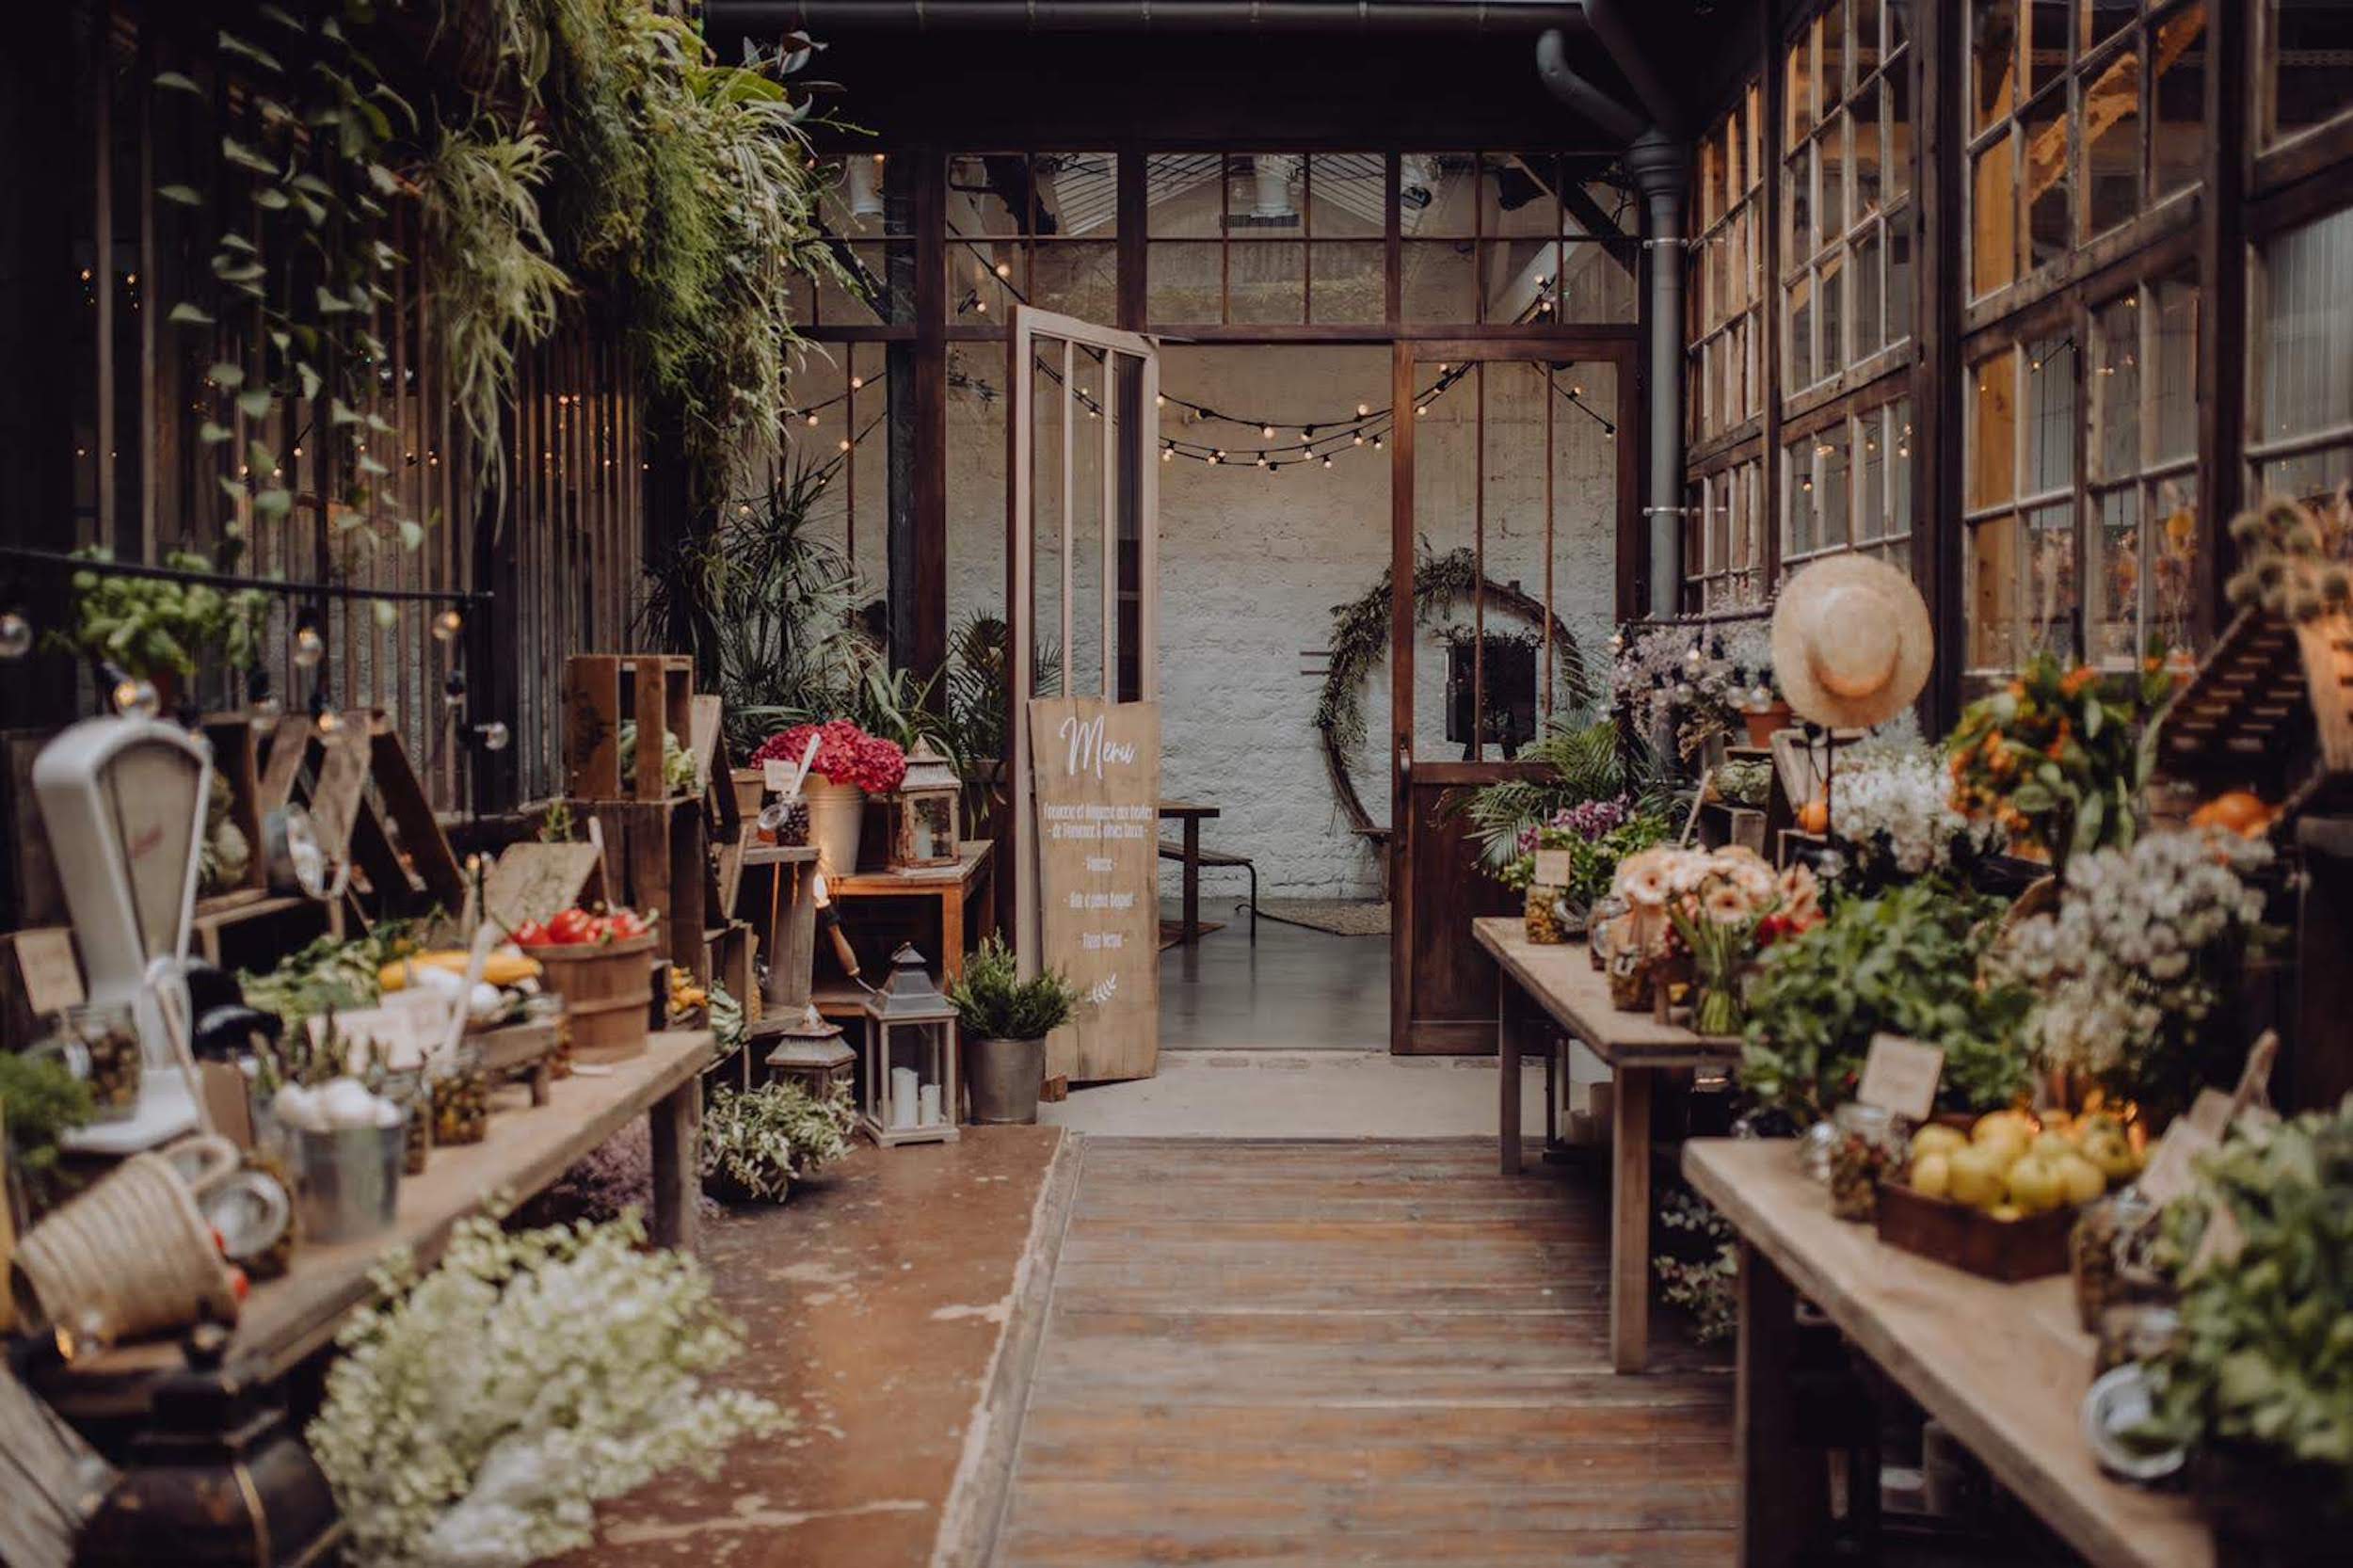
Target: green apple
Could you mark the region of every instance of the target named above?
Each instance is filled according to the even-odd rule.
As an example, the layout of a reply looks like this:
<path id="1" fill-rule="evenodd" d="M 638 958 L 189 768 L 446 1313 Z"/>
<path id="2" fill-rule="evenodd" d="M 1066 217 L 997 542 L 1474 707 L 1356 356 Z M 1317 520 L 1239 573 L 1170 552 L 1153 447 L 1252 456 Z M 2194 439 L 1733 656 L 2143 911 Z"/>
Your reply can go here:
<path id="1" fill-rule="evenodd" d="M 2010 1165 L 2004 1180 L 2008 1201 L 2025 1213 L 2042 1213 L 2057 1208 L 2065 1198 L 2064 1177 L 2057 1162 L 2036 1155 L 2030 1155 Z"/>
<path id="2" fill-rule="evenodd" d="M 1909 1184 L 1913 1191 L 1930 1198 L 1945 1198 L 1950 1192 L 1952 1176 L 1948 1155 L 1943 1152 L 1933 1151 L 1916 1155 L 1913 1161 Z"/>
<path id="3" fill-rule="evenodd" d="M 2057 1160 L 2067 1205 L 2079 1208 L 2097 1200 L 2106 1190 L 2106 1177 L 2099 1168 L 2082 1155 L 2072 1150 Z"/>
<path id="4" fill-rule="evenodd" d="M 1968 1145 L 1969 1140 L 1965 1134 L 1954 1128 L 1937 1123 L 1929 1123 L 1918 1128 L 1910 1141 L 1910 1151 L 1914 1160 L 1929 1154 L 1948 1155 Z"/>
<path id="5" fill-rule="evenodd" d="M 2029 1153 L 2047 1160 L 2058 1160 L 2078 1155 L 2078 1146 L 2072 1139 L 2057 1131 L 2047 1130 L 2037 1136 L 2029 1147 Z"/>
<path id="6" fill-rule="evenodd" d="M 1980 1144 L 1974 1144 L 1947 1155 L 1948 1195 L 1952 1200 L 1980 1208 L 1990 1208 L 2004 1198 L 2004 1163 L 1998 1150 Z"/>
<path id="7" fill-rule="evenodd" d="M 2121 1183 L 2129 1180 L 2139 1172 L 2140 1161 L 2129 1140 L 2121 1129 L 2104 1129 L 2086 1134 L 2080 1152 L 2110 1183 Z"/>

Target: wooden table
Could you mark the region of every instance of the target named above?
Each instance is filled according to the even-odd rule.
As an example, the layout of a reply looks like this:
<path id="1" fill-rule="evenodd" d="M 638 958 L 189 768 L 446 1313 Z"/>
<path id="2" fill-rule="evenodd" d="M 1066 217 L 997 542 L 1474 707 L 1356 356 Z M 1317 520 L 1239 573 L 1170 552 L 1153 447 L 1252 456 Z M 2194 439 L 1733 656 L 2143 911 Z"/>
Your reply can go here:
<path id="1" fill-rule="evenodd" d="M 248 1381 L 275 1378 L 329 1342 L 346 1314 L 374 1296 L 369 1274 L 394 1247 L 407 1247 L 422 1269 L 438 1259 L 453 1225 L 495 1196 L 515 1201 L 535 1195 L 633 1117 L 651 1116 L 654 1209 L 648 1222 L 656 1242 L 691 1251 L 698 1245 L 700 1073 L 712 1053 L 710 1032 L 655 1033 L 643 1056 L 552 1082 L 546 1107 L 529 1108 L 504 1095 L 483 1143 L 435 1148 L 424 1175 L 403 1180 L 393 1228 L 365 1240 L 298 1247 L 289 1274 L 253 1288 L 222 1360 L 221 1375 Z M 77 1415 L 135 1414 L 144 1408 L 155 1379 L 184 1367 L 177 1341 L 149 1340 L 115 1348 L 42 1378 L 42 1392 L 62 1409 Z"/>
<path id="2" fill-rule="evenodd" d="M 1221 816 L 1220 807 L 1204 803 L 1166 799 L 1159 802 L 1158 817 L 1178 822 L 1181 835 L 1181 917 L 1176 933 L 1178 941 L 1193 942 L 1210 930 L 1219 929 L 1215 923 L 1204 924 L 1199 916 L 1200 832 L 1203 820 Z"/>
<path id="3" fill-rule="evenodd" d="M 1610 1345 L 1614 1368 L 1621 1373 L 1640 1372 L 1646 1366 L 1649 1320 L 1653 1092 L 1657 1075 L 1672 1070 L 1737 1062 L 1737 1041 L 1705 1037 L 1684 1027 L 1657 1022 L 1650 1013 L 1620 1011 L 1610 1003 L 1606 976 L 1593 968 L 1585 943 L 1536 944 L 1528 941 L 1521 917 L 1493 916 L 1474 920 L 1474 937 L 1497 961 L 1505 984 L 1497 990 L 1501 1169 L 1517 1175 L 1522 1161 L 1520 1062 L 1531 1008 L 1583 1044 L 1613 1070 Z"/>
<path id="4" fill-rule="evenodd" d="M 1999 1480 L 2098 1568 L 2214 1568 L 2213 1538 L 2185 1497 L 2139 1491 L 2103 1477 L 2078 1428 L 2078 1410 L 2092 1373 L 2093 1343 L 2077 1323 L 2066 1276 L 2005 1286 L 1881 1244 L 1871 1226 L 1840 1222 L 1830 1214 L 1826 1190 L 1802 1175 L 1791 1142 L 1710 1139 L 1685 1144 L 1682 1168 L 1695 1188 L 1738 1230 L 1740 1242 L 1737 1465 L 1741 1494 L 1738 1561 L 1746 1568 L 1781 1568 L 1797 1560 L 1825 1508 L 1824 1467 L 1791 1440 L 1790 1351 L 1797 1296 L 1818 1304 L 1845 1335 L 1981 1460 Z"/>
<path id="5" fill-rule="evenodd" d="M 928 898 L 937 902 L 941 934 L 939 960 L 942 987 L 961 975 L 966 951 L 967 904 L 990 885 L 992 841 L 984 840 L 961 843 L 957 865 L 937 868 L 866 872 L 827 879 L 827 891 L 830 898 Z M 991 901 L 982 898 L 980 934 L 993 930 Z"/>

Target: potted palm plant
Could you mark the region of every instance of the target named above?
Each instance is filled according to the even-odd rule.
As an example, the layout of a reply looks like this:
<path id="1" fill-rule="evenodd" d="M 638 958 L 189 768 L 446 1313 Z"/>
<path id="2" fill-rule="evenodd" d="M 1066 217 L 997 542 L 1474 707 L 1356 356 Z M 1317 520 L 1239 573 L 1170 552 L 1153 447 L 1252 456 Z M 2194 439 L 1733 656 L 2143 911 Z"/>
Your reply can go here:
<path id="1" fill-rule="evenodd" d="M 1043 969 L 1027 981 L 1020 978 L 1016 954 L 1000 936 L 990 936 L 971 957 L 947 993 L 967 1036 L 966 1080 L 973 1122 L 983 1124 L 1034 1123 L 1044 1072 L 1046 1037 L 1067 1021 L 1081 996 L 1058 970 Z"/>

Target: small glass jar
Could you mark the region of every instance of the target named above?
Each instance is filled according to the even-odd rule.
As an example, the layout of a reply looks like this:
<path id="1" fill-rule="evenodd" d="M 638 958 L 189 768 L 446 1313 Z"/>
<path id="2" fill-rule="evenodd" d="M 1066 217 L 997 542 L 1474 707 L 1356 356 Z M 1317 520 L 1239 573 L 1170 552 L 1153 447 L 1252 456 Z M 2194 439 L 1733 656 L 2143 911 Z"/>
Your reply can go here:
<path id="1" fill-rule="evenodd" d="M 1582 921 L 1575 918 L 1567 904 L 1564 888 L 1541 883 L 1531 883 L 1525 893 L 1524 919 L 1527 940 L 1536 945 L 1561 945 L 1570 940 L 1582 930 Z"/>
<path id="2" fill-rule="evenodd" d="M 1630 907 L 1624 898 L 1611 892 L 1593 902 L 1588 912 L 1587 922 L 1589 952 L 1593 968 L 1597 970 L 1605 969 L 1611 945 L 1611 925 L 1621 917 L 1626 914 Z"/>
<path id="3" fill-rule="evenodd" d="M 1865 1223 L 1875 1218 L 1878 1183 L 1900 1163 L 1904 1145 L 1902 1121 L 1881 1108 L 1850 1102 L 1837 1108 L 1832 1120 L 1833 1137 L 1829 1152 L 1829 1176 L 1832 1211 L 1837 1218 Z"/>
<path id="4" fill-rule="evenodd" d="M 431 1102 L 424 1075 L 421 1067 L 387 1073 L 378 1093 L 405 1111 L 404 1175 L 418 1176 L 425 1171 L 434 1139 L 432 1119 L 428 1112 Z"/>
<path id="5" fill-rule="evenodd" d="M 89 1088 L 98 1122 L 117 1122 L 130 1119 L 136 1114 L 144 1071 L 142 1047 L 132 1007 L 126 1003 L 87 1003 L 63 1010 L 54 1032 L 40 1048 L 59 1058 L 69 1072 Z"/>
<path id="6" fill-rule="evenodd" d="M 468 1052 L 447 1068 L 435 1071 L 430 1080 L 432 1142 L 437 1145 L 456 1145 L 479 1143 L 487 1137 L 489 1088 L 488 1075 L 481 1069 L 479 1052 Z"/>
<path id="7" fill-rule="evenodd" d="M 2147 1245 L 2154 1237 L 2159 1209 L 2135 1186 L 2125 1187 L 2086 1207 L 2070 1232 L 2070 1261 L 2079 1321 L 2086 1332 L 2098 1333 L 2107 1314 L 2114 1308 L 2148 1301 L 2162 1290 L 2158 1274 L 2146 1259 Z"/>

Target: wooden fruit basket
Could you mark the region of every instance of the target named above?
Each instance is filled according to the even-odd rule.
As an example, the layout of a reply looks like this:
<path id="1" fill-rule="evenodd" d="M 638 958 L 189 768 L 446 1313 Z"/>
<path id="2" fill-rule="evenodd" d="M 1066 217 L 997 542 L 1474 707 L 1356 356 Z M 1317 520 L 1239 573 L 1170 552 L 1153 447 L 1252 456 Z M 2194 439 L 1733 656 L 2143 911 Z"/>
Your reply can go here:
<path id="1" fill-rule="evenodd" d="M 604 1064 L 637 1057 L 647 1049 L 656 935 L 650 934 L 606 942 L 535 945 L 524 951 L 542 965 L 542 985 L 565 1000 L 575 1061 Z"/>
<path id="2" fill-rule="evenodd" d="M 1899 1183 L 1885 1182 L 1878 1187 L 1876 1227 L 1881 1241 L 1985 1277 L 2010 1284 L 2069 1272 L 2069 1239 L 2077 1211 L 2066 1208 L 2005 1222 L 1967 1205 L 1926 1196 Z"/>

